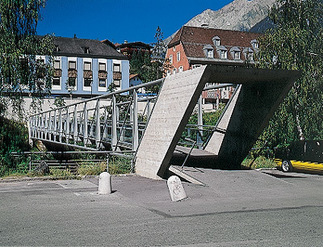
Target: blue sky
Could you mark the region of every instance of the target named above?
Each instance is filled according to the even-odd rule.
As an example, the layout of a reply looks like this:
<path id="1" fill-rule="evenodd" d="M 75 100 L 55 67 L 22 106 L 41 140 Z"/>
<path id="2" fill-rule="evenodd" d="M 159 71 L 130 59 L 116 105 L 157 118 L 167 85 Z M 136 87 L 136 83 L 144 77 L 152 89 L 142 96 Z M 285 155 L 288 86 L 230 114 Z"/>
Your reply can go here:
<path id="1" fill-rule="evenodd" d="M 207 9 L 218 10 L 233 0 L 162 0 L 158 1 L 150 0 L 47 0 L 46 7 L 41 11 L 42 19 L 38 24 L 37 30 L 39 35 L 52 34 L 56 36 L 73 37 L 75 33 L 78 38 L 83 38 L 103 40 L 108 39 L 113 42 L 121 43 L 125 40 L 130 42 L 141 41 L 147 43 L 153 43 L 157 27 L 160 26 L 165 38 L 172 34 L 193 17 Z"/>

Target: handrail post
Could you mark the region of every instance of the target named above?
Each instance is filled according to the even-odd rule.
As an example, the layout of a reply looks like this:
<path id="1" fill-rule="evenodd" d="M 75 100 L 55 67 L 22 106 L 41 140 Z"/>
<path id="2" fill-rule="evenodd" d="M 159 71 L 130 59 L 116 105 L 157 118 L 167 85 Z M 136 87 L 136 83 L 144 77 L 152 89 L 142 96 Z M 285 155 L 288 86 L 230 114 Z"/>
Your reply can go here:
<path id="1" fill-rule="evenodd" d="M 58 125 L 59 133 L 59 142 L 62 142 L 62 130 L 63 126 L 62 117 L 62 109 L 60 109 L 59 112 L 59 127 Z"/>
<path id="2" fill-rule="evenodd" d="M 115 95 L 113 95 L 112 100 L 112 140 L 111 145 L 112 143 L 112 149 L 115 150 L 116 150 L 117 140 L 117 112 L 116 99 Z"/>
<path id="3" fill-rule="evenodd" d="M 83 123 L 84 121 L 83 130 L 83 141 L 84 146 L 86 146 L 88 137 L 88 117 L 87 104 L 85 101 L 84 105 L 83 116 L 84 119 Z"/>
<path id="4" fill-rule="evenodd" d="M 96 109 L 96 128 L 95 133 L 96 143 L 96 147 L 97 149 L 100 148 L 101 129 L 100 114 L 100 99 L 97 100 Z"/>
<path id="5" fill-rule="evenodd" d="M 70 122 L 69 109 L 70 108 L 66 107 L 66 127 L 65 140 L 67 144 L 69 143 L 70 133 Z"/>
<path id="6" fill-rule="evenodd" d="M 77 106 L 76 104 L 74 108 L 73 127 L 74 125 L 73 130 L 73 137 L 74 143 L 75 145 L 77 141 L 78 131 L 78 127 L 77 112 Z"/>
<path id="7" fill-rule="evenodd" d="M 199 144 L 203 143 L 202 139 L 203 133 L 203 116 L 202 99 L 202 95 L 200 95 L 198 102 L 198 128 L 197 143 Z"/>
<path id="8" fill-rule="evenodd" d="M 136 90 L 133 90 L 133 101 L 132 120 L 133 118 L 132 125 L 133 123 L 132 130 L 132 150 L 135 151 L 137 150 L 139 142 L 138 127 L 138 101 L 137 94 Z"/>
<path id="9" fill-rule="evenodd" d="M 57 110 L 54 110 L 54 117 L 53 121 L 54 125 L 53 131 L 54 133 L 54 141 L 56 141 L 57 131 L 57 121 L 56 120 Z"/>

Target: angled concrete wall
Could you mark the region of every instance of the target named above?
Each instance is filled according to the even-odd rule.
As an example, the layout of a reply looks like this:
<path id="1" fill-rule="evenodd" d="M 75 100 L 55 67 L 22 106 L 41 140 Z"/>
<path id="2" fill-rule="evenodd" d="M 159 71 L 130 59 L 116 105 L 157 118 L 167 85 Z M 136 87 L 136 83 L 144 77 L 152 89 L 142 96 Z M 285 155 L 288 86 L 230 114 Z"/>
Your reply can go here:
<path id="1" fill-rule="evenodd" d="M 219 155 L 214 167 L 233 169 L 239 169 L 241 163 L 248 153 L 268 123 L 274 112 L 277 108 L 290 89 L 293 83 L 298 78 L 298 73 L 294 71 L 254 70 L 256 72 L 263 72 L 263 76 L 257 79 L 257 74 L 252 78 L 248 78 L 248 73 L 242 73 L 240 79 L 241 83 L 235 95 L 229 103 L 228 107 L 216 127 L 224 129 L 224 132 L 215 132 L 209 141 L 205 149 L 207 151 Z"/>
<path id="2" fill-rule="evenodd" d="M 163 176 L 169 166 L 169 162 L 175 149 L 177 143 L 196 104 L 204 86 L 208 80 L 208 76 L 205 75 L 205 66 L 202 67 L 170 76 L 165 79 L 165 80 L 150 120 L 139 147 L 137 152 L 135 165 L 136 173 L 143 176 L 156 179 Z"/>
<path id="3" fill-rule="evenodd" d="M 167 77 L 161 90 L 156 104 L 136 155 L 135 168 L 137 174 L 150 178 L 158 179 L 163 176 L 170 165 L 170 161 L 176 146 L 206 82 L 213 83 L 230 83 L 241 84 L 217 127 L 225 129 L 224 134 L 214 134 L 207 145 L 206 150 L 217 155 L 219 163 L 226 168 L 239 168 L 241 162 L 248 152 L 269 120 L 275 110 L 294 82 L 299 76 L 298 71 L 265 70 L 252 68 L 228 66 L 209 65 Z"/>

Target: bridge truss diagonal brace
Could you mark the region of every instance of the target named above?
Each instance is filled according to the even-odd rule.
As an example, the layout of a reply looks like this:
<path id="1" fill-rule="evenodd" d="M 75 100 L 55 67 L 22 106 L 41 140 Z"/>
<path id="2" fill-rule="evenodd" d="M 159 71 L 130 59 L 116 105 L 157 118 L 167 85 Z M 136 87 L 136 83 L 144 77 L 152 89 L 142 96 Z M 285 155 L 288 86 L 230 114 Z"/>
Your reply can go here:
<path id="1" fill-rule="evenodd" d="M 184 129 L 205 85 L 209 78 L 208 73 L 206 73 L 207 66 L 202 67 L 173 75 L 166 78 L 153 111 L 148 125 L 137 151 L 135 167 L 136 173 L 142 176 L 155 179 L 162 177 L 170 165 L 169 163 L 176 146 Z"/>

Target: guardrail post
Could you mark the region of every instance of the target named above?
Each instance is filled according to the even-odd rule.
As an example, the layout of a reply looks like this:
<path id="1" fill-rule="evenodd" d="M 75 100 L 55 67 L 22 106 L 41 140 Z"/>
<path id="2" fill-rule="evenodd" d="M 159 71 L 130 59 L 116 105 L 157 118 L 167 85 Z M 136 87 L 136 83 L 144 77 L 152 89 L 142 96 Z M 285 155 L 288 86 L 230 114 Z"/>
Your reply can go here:
<path id="1" fill-rule="evenodd" d="M 113 95 L 112 100 L 112 138 L 112 143 L 111 141 L 112 149 L 115 150 L 116 150 L 117 140 L 117 112 L 116 99 L 115 95 Z"/>
<path id="2" fill-rule="evenodd" d="M 133 123 L 132 130 L 132 150 L 135 151 L 137 150 L 139 142 L 138 127 L 138 101 L 137 94 L 136 90 L 133 90 L 133 96 L 132 119 L 133 117 L 132 125 Z"/>
<path id="3" fill-rule="evenodd" d="M 100 114 L 100 99 L 97 100 L 96 109 L 96 128 L 95 132 L 96 146 L 97 149 L 100 148 L 101 129 Z"/>

